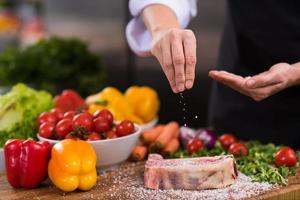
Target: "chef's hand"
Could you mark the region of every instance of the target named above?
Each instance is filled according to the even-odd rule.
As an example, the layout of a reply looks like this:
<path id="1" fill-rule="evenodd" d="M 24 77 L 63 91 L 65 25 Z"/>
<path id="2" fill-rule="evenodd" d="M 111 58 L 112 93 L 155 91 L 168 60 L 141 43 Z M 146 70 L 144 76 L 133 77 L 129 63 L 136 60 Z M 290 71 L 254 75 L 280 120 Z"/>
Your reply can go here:
<path id="1" fill-rule="evenodd" d="M 241 93 L 250 97 L 256 101 L 260 101 L 286 88 L 299 84 L 300 75 L 299 70 L 300 68 L 298 67 L 299 63 L 295 64 L 295 66 L 285 63 L 279 63 L 272 66 L 269 70 L 257 75 L 250 77 L 244 77 L 240 76 L 224 71 L 217 71 L 213 70 L 209 72 L 209 76 L 215 80 L 220 82 L 225 85 Z"/>
<path id="2" fill-rule="evenodd" d="M 156 57 L 160 64 L 167 78 L 172 89 L 174 93 L 185 91 L 183 90 L 192 88 L 194 81 L 195 76 L 196 54 L 196 39 L 194 33 L 190 30 L 186 30 L 178 28 L 170 28 L 172 29 L 163 30 L 156 32 L 153 36 L 153 40 L 152 44 L 151 53 Z"/>
<path id="3" fill-rule="evenodd" d="M 180 25 L 174 12 L 169 7 L 158 4 L 153 4 L 148 6 L 144 9 L 142 14 L 145 25 L 152 35 L 151 52 L 158 60 L 168 80 L 173 92 L 177 93 L 192 88 L 195 76 L 196 54 L 196 39 L 194 33 L 190 30 L 180 28 Z"/>

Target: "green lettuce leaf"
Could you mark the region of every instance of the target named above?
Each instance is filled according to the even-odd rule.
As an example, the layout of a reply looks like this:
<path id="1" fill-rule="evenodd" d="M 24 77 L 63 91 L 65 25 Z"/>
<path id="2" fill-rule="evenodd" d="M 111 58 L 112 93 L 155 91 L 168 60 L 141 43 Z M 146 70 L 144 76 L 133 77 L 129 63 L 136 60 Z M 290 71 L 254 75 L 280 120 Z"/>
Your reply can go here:
<path id="1" fill-rule="evenodd" d="M 0 97 L 0 147 L 2 147 L 8 139 L 15 138 L 21 139 L 34 138 L 35 140 L 38 129 L 36 121 L 38 116 L 41 112 L 47 111 L 53 108 L 54 104 L 52 96 L 48 92 L 42 91 L 37 91 L 22 84 L 18 84 L 13 87 L 11 91 L 1 96 Z"/>

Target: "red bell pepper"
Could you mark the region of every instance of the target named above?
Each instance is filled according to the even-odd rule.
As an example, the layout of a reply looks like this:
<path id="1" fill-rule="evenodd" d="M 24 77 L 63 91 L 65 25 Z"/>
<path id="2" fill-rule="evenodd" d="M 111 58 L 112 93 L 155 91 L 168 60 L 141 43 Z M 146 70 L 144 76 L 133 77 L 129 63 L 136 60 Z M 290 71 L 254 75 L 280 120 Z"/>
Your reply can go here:
<path id="1" fill-rule="evenodd" d="M 47 170 L 48 162 L 50 158 L 51 148 L 50 144 L 47 142 L 37 142 L 33 140 L 23 140 L 13 139 L 7 141 L 5 145 L 4 150 L 6 165 L 6 173 L 7 179 L 11 186 L 15 188 L 22 188 L 29 189 L 37 187 L 40 183 L 46 179 L 47 175 Z"/>

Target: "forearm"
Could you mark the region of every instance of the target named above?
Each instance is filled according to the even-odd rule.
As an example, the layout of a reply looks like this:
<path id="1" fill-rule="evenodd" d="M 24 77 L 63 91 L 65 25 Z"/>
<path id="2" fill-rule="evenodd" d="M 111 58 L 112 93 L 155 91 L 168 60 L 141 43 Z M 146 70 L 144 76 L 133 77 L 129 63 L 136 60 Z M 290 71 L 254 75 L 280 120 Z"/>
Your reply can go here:
<path id="1" fill-rule="evenodd" d="M 156 33 L 162 30 L 167 30 L 171 28 L 180 28 L 180 25 L 177 19 L 176 15 L 169 7 L 159 4 L 153 4 L 148 6 L 143 10 L 142 14 L 143 20 L 147 28 L 150 32 L 152 36 Z"/>
<path id="2" fill-rule="evenodd" d="M 300 85 L 300 62 L 296 62 L 298 63 L 292 64 L 292 66 L 293 68 L 291 77 L 293 85 Z"/>
<path id="3" fill-rule="evenodd" d="M 159 4 L 153 4 L 144 8 L 142 12 L 144 23 L 152 36 L 151 41 L 151 54 L 157 58 L 163 69 L 172 89 L 175 93 L 185 91 L 183 90 L 192 88 L 194 82 L 196 58 L 196 39 L 194 33 L 190 30 L 182 29 L 175 12 L 167 6 Z"/>

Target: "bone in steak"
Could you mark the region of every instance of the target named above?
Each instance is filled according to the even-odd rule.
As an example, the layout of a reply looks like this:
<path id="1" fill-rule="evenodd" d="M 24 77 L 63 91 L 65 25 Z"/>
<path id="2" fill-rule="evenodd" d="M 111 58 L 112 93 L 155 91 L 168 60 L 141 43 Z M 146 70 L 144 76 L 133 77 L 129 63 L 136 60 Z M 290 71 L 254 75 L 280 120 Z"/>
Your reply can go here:
<path id="1" fill-rule="evenodd" d="M 232 184 L 236 181 L 237 177 L 237 173 L 235 161 L 233 156 L 226 156 L 204 157 L 195 158 L 175 159 L 163 159 L 161 155 L 155 154 L 150 154 L 147 161 L 145 165 L 144 180 L 144 184 L 146 188 L 155 189 L 179 189 L 196 190 L 205 189 L 222 188 Z"/>

